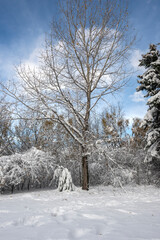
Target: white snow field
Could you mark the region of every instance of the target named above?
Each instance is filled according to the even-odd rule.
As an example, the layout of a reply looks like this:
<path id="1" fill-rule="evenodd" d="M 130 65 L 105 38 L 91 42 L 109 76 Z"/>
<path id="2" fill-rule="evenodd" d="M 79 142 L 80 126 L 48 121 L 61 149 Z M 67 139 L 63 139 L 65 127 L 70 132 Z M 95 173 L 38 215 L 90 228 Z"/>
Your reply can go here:
<path id="1" fill-rule="evenodd" d="M 160 190 L 152 186 L 126 187 L 126 193 L 121 189 L 109 187 L 101 187 L 90 188 L 90 191 L 83 191 L 78 188 L 73 192 L 59 192 L 56 190 L 47 190 L 30 192 L 18 193 L 11 195 L 0 195 L 0 240 L 68 240 L 66 239 L 100 240 L 160 240 Z"/>

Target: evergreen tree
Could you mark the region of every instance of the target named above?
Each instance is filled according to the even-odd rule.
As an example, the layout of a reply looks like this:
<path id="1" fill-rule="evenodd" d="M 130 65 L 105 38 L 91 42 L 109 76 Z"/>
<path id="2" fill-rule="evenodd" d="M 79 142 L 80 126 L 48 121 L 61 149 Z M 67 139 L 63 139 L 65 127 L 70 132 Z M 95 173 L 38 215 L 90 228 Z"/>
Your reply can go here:
<path id="1" fill-rule="evenodd" d="M 153 161 L 157 164 L 160 165 L 160 53 L 157 49 L 157 46 L 151 43 L 150 47 L 149 52 L 144 55 L 142 55 L 142 60 L 140 60 L 140 62 L 139 66 L 143 66 L 147 69 L 142 76 L 137 76 L 141 79 L 137 82 L 141 85 L 137 88 L 137 91 L 145 90 L 148 93 L 144 96 L 148 98 L 147 105 L 149 106 L 148 109 L 147 113 L 144 118 L 143 125 L 144 128 L 148 128 L 148 130 L 146 134 L 146 146 L 147 152 L 146 161 L 150 162 Z"/>

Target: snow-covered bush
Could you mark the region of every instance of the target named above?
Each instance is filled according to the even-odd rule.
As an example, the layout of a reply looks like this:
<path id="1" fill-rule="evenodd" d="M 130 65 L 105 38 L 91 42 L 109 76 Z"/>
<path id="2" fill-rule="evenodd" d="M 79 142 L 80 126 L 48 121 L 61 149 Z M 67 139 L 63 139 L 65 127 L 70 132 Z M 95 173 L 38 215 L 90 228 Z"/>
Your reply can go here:
<path id="1" fill-rule="evenodd" d="M 57 181 L 58 189 L 59 191 L 63 191 L 67 190 L 72 191 L 74 190 L 74 186 L 72 180 L 71 173 L 67 170 L 69 169 L 62 167 L 64 166 L 59 166 L 55 169 L 54 173 L 53 180 L 56 180 Z"/>
<path id="2" fill-rule="evenodd" d="M 102 184 L 107 185 L 120 186 L 132 183 L 142 184 L 148 183 L 147 172 L 144 166 L 143 160 L 145 156 L 145 152 L 143 150 L 139 151 L 137 148 L 137 153 L 132 151 L 133 150 L 127 147 L 128 146 L 122 147 L 112 147 L 107 145 L 107 142 L 100 140 L 98 140 L 95 145 L 91 154 L 89 163 L 90 177 L 90 184 L 93 185 Z"/>
<path id="3" fill-rule="evenodd" d="M 32 148 L 26 152 L 22 154 L 17 153 L 13 155 L 0 157 L 0 189 L 4 191 L 5 190 L 10 190 L 10 188 L 13 193 L 13 189 L 17 189 L 21 190 L 29 188 L 45 187 L 49 186 L 50 181 L 53 177 L 54 171 L 56 166 L 54 157 L 53 157 L 46 153 L 35 148 Z"/>
<path id="4" fill-rule="evenodd" d="M 89 181 L 92 186 L 101 184 L 117 186 L 124 185 L 132 183 L 139 184 L 146 184 L 150 182 L 150 176 L 148 173 L 148 169 L 146 165 L 143 161 L 145 157 L 145 152 L 141 147 L 139 150 L 138 145 L 136 148 L 132 148 L 129 144 L 125 146 L 121 147 L 118 146 L 114 147 L 109 143 L 103 139 L 99 139 L 94 141 L 96 142 L 92 146 L 89 152 L 90 152 L 88 164 L 89 164 Z M 68 169 L 71 173 L 73 181 L 76 186 L 81 186 L 81 169 L 80 152 L 79 152 L 71 147 L 66 149 L 65 151 L 62 151 L 58 158 L 59 164 Z"/>

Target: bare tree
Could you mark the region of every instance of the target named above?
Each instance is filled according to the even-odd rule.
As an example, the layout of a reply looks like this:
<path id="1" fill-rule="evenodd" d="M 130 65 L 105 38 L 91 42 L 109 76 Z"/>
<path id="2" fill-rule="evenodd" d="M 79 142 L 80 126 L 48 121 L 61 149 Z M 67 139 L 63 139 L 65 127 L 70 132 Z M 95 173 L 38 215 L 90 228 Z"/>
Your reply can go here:
<path id="1" fill-rule="evenodd" d="M 20 91 L 16 89 L 12 90 L 6 87 L 8 94 L 13 97 L 19 102 L 20 111 L 16 112 L 20 115 L 24 106 L 40 113 L 43 118 L 59 123 L 81 147 L 82 159 L 82 189 L 89 190 L 88 160 L 89 146 L 91 140 L 90 123 L 91 113 L 95 106 L 100 104 L 101 100 L 105 100 L 108 95 L 112 94 L 121 88 L 126 83 L 126 73 L 125 69 L 127 58 L 127 54 L 133 42 L 133 38 L 128 40 L 127 35 L 128 24 L 127 21 L 127 9 L 123 1 L 115 0 L 95 1 L 97 0 L 68 0 L 62 2 L 58 19 L 52 23 L 50 33 L 46 39 L 44 51 L 42 51 L 40 64 L 37 69 L 33 70 L 23 65 L 16 68 L 20 81 L 18 82 Z"/>

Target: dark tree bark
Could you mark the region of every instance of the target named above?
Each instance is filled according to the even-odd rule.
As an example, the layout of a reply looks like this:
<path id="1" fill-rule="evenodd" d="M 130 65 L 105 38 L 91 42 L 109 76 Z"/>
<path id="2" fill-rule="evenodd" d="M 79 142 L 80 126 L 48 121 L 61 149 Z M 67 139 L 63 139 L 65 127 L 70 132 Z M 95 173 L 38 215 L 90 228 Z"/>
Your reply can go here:
<path id="1" fill-rule="evenodd" d="M 88 163 L 88 156 L 84 154 L 86 154 L 86 153 L 84 148 L 82 146 L 82 189 L 85 190 L 89 190 L 89 178 Z"/>

